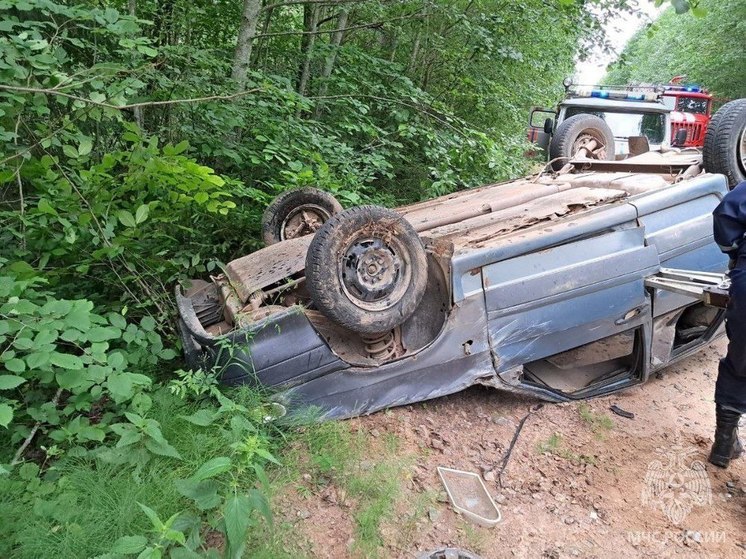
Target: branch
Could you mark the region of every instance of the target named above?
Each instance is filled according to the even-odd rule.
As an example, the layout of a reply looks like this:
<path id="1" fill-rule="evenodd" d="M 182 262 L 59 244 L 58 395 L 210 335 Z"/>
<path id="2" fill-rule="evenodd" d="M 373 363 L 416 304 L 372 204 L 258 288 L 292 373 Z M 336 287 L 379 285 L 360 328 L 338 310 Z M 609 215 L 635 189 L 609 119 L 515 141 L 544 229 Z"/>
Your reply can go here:
<path id="1" fill-rule="evenodd" d="M 64 97 L 101 107 L 119 110 L 126 110 L 144 107 L 160 106 L 173 104 L 205 102 L 215 100 L 230 100 L 260 91 L 262 91 L 262 88 L 255 88 L 228 95 L 218 95 L 194 98 L 144 102 L 124 105 L 115 105 L 104 102 L 99 102 L 86 98 L 66 93 L 58 90 L 27 87 L 9 86 L 0 84 L 0 90 L 5 90 L 30 93 L 40 93 L 46 95 L 51 95 Z"/>
<path id="2" fill-rule="evenodd" d="M 529 410 L 529 411 L 522 419 L 519 423 L 508 448 L 505 454 L 497 477 L 500 487 L 503 487 L 502 480 L 502 476 L 506 469 L 513 450 L 524 426 L 530 416 L 540 410 L 543 406 L 543 404 L 539 404 Z"/>
<path id="3" fill-rule="evenodd" d="M 463 137 L 467 137 L 465 133 L 448 122 L 444 119 L 445 115 L 436 111 L 433 107 L 425 104 L 418 104 L 410 103 L 396 99 L 366 94 L 342 94 L 338 95 L 314 96 L 307 97 L 308 99 L 317 100 L 355 98 L 366 98 L 402 105 L 416 110 L 444 125 Z"/>
<path id="4" fill-rule="evenodd" d="M 297 31 L 275 32 L 258 34 L 253 37 L 254 39 L 258 38 L 297 35 L 308 35 L 331 34 L 342 32 L 346 32 L 352 30 L 366 28 L 373 28 L 380 27 L 384 24 L 406 19 L 414 18 L 421 14 L 421 10 L 415 12 L 386 20 L 364 24 L 355 25 L 347 27 L 336 29 L 309 31 Z"/>
<path id="5" fill-rule="evenodd" d="M 364 2 L 367 0 L 287 0 L 289 1 L 266 5 L 261 8 L 260 12 L 272 10 L 276 8 L 295 5 L 317 4 L 328 5 L 332 5 L 360 2 Z"/>
<path id="6" fill-rule="evenodd" d="M 11 463 L 11 466 L 18 464 L 25 450 L 30 444 L 37 433 L 42 423 L 41 421 L 37 421 L 31 431 L 17 451 Z M 55 409 L 57 406 L 63 389 L 59 387 L 51 403 Z"/>

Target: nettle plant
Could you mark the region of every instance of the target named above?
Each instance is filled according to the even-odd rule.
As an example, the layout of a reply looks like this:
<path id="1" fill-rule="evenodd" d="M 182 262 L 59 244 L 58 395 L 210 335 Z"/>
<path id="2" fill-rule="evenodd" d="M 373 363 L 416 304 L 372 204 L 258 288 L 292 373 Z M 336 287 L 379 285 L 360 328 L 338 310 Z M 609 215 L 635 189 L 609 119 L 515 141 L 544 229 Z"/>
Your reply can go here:
<path id="1" fill-rule="evenodd" d="M 157 511 L 142 503 L 137 503 L 152 525 L 147 533 L 120 537 L 113 545 L 109 553 L 96 559 L 126 556 L 141 559 L 159 559 L 166 556 L 176 559 L 211 558 L 240 559 L 245 551 L 248 532 L 264 520 L 271 529 L 273 520 L 266 492 L 270 484 L 264 468 L 268 463 L 279 465 L 278 461 L 270 451 L 271 439 L 269 423 L 278 416 L 276 404 L 255 402 L 245 405 L 216 392 L 218 407 L 203 408 L 189 415 L 180 416 L 180 420 L 213 432 L 225 442 L 225 455 L 213 457 L 200 465 L 188 478 L 174 480 L 176 489 L 185 499 L 188 507 L 165 520 L 161 519 Z M 156 429 L 157 425 L 148 425 L 149 419 L 127 415 L 131 423 L 119 429 L 120 439 L 115 447 L 122 449 L 142 442 L 152 450 L 153 436 L 151 429 Z M 221 534 L 223 539 L 222 552 L 205 541 L 204 535 L 211 532 Z"/>
<path id="2" fill-rule="evenodd" d="M 146 394 L 152 383 L 151 378 L 141 373 L 151 370 L 157 362 L 175 358 L 175 351 L 164 348 L 154 320 L 147 316 L 137 325 L 129 322 L 119 313 L 97 314 L 91 301 L 57 299 L 44 290 L 44 281 L 38 278 L 20 279 L 7 273 L 0 277 L 0 337 L 0 426 L 12 431 L 11 441 L 20 445 L 13 462 L 19 461 L 23 451 L 35 436 L 39 445 L 56 448 L 55 453 L 66 450 L 85 455 L 87 447 L 104 441 L 118 417 L 125 412 L 145 412 L 150 406 L 150 397 Z M 155 442 L 150 451 L 168 455 L 168 448 Z"/>

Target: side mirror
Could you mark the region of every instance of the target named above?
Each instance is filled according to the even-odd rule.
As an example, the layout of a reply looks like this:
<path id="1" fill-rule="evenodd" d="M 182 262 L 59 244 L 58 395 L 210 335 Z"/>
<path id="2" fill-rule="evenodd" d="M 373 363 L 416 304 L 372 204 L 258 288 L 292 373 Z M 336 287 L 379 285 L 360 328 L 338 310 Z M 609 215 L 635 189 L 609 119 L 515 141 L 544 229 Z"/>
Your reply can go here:
<path id="1" fill-rule="evenodd" d="M 554 123 L 552 119 L 548 118 L 544 121 L 543 130 L 546 134 L 551 134 L 553 130 Z"/>
<path id="2" fill-rule="evenodd" d="M 673 143 L 674 147 L 679 147 L 683 146 L 686 142 L 687 138 L 687 130 L 684 128 L 678 128 L 675 134 L 674 142 Z"/>

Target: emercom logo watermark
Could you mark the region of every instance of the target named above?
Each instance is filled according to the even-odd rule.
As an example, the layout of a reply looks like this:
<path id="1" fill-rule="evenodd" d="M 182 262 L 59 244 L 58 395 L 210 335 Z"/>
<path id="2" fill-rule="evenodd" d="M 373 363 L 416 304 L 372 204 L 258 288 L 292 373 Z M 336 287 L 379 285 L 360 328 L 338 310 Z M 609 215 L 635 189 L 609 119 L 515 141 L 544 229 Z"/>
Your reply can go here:
<path id="1" fill-rule="evenodd" d="M 648 465 L 641 496 L 643 505 L 661 511 L 674 525 L 680 525 L 695 507 L 712 504 L 712 494 L 710 482 L 703 462 L 693 458 L 698 451 L 693 448 L 685 448 L 679 443 L 667 450 L 658 450 L 659 458 L 654 460 Z"/>

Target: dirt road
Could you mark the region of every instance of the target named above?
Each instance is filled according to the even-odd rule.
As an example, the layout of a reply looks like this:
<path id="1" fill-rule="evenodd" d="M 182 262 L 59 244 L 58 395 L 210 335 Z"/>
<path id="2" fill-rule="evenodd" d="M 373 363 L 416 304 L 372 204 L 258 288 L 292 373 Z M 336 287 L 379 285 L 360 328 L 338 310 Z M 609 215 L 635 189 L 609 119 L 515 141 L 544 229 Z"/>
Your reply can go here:
<path id="1" fill-rule="evenodd" d="M 726 471 L 705 463 L 714 427 L 713 389 L 718 359 L 725 347 L 724 340 L 671 367 L 645 385 L 617 395 L 580 403 L 546 404 L 528 417 L 502 474 L 499 469 L 519 423 L 539 402 L 480 387 L 459 394 L 350 421 L 351 428 L 368 436 L 371 443 L 360 463 L 369 468 L 380 461 L 399 461 L 400 482 L 388 513 L 380 515 L 377 548 L 363 551 L 355 544 L 361 537 L 361 519 L 354 498 L 346 499 L 342 489 L 330 500 L 329 487 L 288 495 L 284 503 L 286 518 L 292 519 L 312 556 L 333 558 L 367 556 L 412 558 L 422 552 L 446 546 L 466 548 L 486 559 L 508 557 L 746 557 L 746 459 L 738 460 Z M 494 529 L 475 526 L 457 515 L 445 500 L 436 470 L 439 465 L 481 473 L 504 518 Z M 621 417 L 608 411 L 612 404 L 635 414 L 634 420 Z M 395 451 L 386 453 L 380 441 L 397 441 Z"/>

